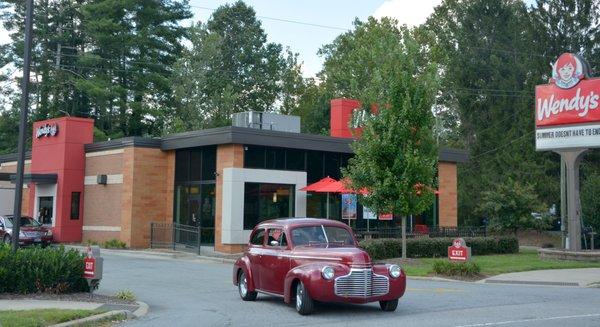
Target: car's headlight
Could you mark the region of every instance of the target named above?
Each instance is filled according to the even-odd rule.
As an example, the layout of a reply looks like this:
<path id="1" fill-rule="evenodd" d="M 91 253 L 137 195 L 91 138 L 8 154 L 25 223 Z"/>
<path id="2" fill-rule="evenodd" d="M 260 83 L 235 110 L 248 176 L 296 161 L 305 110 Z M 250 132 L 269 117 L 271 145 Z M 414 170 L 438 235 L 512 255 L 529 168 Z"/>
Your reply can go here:
<path id="1" fill-rule="evenodd" d="M 393 264 L 395 265 L 390 265 L 388 269 L 389 271 L 390 276 L 393 278 L 398 278 L 401 274 L 401 268 L 397 265 Z"/>
<path id="2" fill-rule="evenodd" d="M 46 232 L 46 236 L 52 236 L 53 235 L 52 230 L 47 230 Z"/>
<path id="3" fill-rule="evenodd" d="M 332 267 L 326 266 L 321 269 L 321 271 L 322 277 L 327 280 L 331 280 L 334 276 L 334 270 Z"/>
<path id="4" fill-rule="evenodd" d="M 19 233 L 19 238 L 25 238 L 26 237 L 24 233 L 21 231 Z"/>

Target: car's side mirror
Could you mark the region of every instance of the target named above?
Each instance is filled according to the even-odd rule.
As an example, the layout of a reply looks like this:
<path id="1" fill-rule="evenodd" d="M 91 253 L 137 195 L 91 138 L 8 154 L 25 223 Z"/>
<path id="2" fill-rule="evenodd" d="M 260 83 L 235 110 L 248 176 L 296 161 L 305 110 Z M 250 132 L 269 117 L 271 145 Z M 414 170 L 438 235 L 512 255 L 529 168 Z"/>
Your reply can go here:
<path id="1" fill-rule="evenodd" d="M 275 240 L 274 240 L 270 242 L 270 245 L 273 246 L 279 246 L 279 242 Z"/>

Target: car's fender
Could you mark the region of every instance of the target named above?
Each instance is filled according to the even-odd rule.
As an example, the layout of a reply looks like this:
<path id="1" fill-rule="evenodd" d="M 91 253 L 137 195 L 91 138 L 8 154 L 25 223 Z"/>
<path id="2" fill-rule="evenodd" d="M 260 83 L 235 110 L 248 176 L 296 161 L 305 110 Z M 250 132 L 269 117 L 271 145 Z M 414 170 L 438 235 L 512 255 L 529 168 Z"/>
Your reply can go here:
<path id="1" fill-rule="evenodd" d="M 247 286 L 249 291 L 254 291 L 255 289 L 254 281 L 252 273 L 252 269 L 250 269 L 251 265 L 249 258 L 246 256 L 242 256 L 234 262 L 233 275 L 233 284 L 237 286 L 238 284 L 238 273 L 240 269 L 244 272 L 247 277 Z"/>
<path id="2" fill-rule="evenodd" d="M 319 298 L 318 294 L 314 294 L 315 290 L 322 290 L 333 289 L 335 277 L 346 275 L 349 271 L 349 269 L 346 265 L 327 262 L 315 262 L 299 266 L 296 267 L 290 270 L 286 275 L 284 283 L 284 302 L 289 303 L 291 302 L 293 291 L 292 287 L 295 280 L 301 281 L 307 288 L 310 294 L 310 290 L 313 290 L 313 294 L 310 295 L 315 298 Z M 325 280 L 321 274 L 322 267 L 329 266 L 333 268 L 335 272 L 335 276 L 332 280 Z"/>

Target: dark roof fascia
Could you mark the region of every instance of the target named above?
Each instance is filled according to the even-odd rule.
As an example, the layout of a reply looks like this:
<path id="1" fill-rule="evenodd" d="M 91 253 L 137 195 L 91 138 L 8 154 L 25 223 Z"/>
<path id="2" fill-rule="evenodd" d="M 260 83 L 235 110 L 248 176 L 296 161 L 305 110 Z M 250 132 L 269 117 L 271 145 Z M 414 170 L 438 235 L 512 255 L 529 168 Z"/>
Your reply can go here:
<path id="1" fill-rule="evenodd" d="M 294 133 L 238 127 L 224 127 L 176 134 L 164 137 L 162 143 L 162 150 L 171 150 L 211 145 L 226 144 L 239 144 L 269 146 L 334 152 L 353 153 L 349 146 L 353 140 L 344 138 L 338 138 L 320 135 L 315 135 L 299 133 Z"/>
<path id="2" fill-rule="evenodd" d="M 467 150 L 448 148 L 443 147 L 439 149 L 439 155 L 438 160 L 444 162 L 448 162 L 465 163 L 469 162 L 469 153 Z"/>
<path id="3" fill-rule="evenodd" d="M 10 154 L 0 155 L 0 163 L 11 162 L 16 162 L 18 159 L 18 154 L 16 153 L 12 153 Z M 30 160 L 31 158 L 31 151 L 27 151 L 25 154 L 25 158 L 26 160 Z"/>
<path id="4" fill-rule="evenodd" d="M 43 184 L 53 184 L 57 182 L 57 174 L 24 174 L 23 179 L 23 183 L 26 184 L 32 183 Z M 11 183 L 15 183 L 16 178 L 16 174 L 11 174 L 10 177 Z"/>
<path id="5" fill-rule="evenodd" d="M 157 138 L 133 137 L 124 138 L 107 141 L 88 144 L 85 145 L 85 153 L 103 151 L 115 149 L 119 149 L 132 146 L 134 147 L 155 148 L 160 148 L 161 143 L 161 139 Z"/>

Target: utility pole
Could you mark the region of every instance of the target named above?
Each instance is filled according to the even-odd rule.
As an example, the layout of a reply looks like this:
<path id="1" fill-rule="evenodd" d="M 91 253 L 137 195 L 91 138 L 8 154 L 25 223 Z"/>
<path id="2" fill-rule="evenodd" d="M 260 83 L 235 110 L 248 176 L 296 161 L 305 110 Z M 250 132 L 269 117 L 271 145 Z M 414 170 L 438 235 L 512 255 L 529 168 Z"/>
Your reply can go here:
<path id="1" fill-rule="evenodd" d="M 25 26 L 24 59 L 23 70 L 21 106 L 19 129 L 18 152 L 17 171 L 15 181 L 15 196 L 13 218 L 13 253 L 18 249 L 20 229 L 22 202 L 23 181 L 25 154 L 25 147 L 27 128 L 27 119 L 29 107 L 29 90 L 30 68 L 31 57 L 32 35 L 33 10 L 34 0 L 28 0 L 27 4 Z"/>

